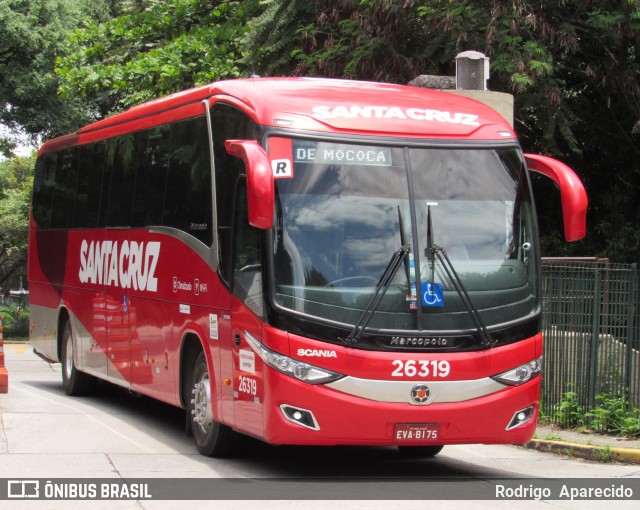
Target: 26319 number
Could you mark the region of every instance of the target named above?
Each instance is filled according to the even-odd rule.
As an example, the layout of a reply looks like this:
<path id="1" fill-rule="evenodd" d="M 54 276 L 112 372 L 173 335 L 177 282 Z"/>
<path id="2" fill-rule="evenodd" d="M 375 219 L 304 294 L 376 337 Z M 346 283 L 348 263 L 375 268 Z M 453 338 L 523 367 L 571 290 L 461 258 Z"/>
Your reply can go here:
<path id="1" fill-rule="evenodd" d="M 451 370 L 450 363 L 445 360 L 395 360 L 391 363 L 395 368 L 392 372 L 392 377 L 426 377 L 430 376 L 436 378 L 444 378 L 449 376 Z"/>

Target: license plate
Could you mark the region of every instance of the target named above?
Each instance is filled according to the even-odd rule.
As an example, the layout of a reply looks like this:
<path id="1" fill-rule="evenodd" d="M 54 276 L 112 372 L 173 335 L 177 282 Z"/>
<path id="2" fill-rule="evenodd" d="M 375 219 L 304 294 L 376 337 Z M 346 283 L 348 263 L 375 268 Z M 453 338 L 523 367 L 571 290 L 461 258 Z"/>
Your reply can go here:
<path id="1" fill-rule="evenodd" d="M 424 442 L 437 441 L 439 438 L 439 423 L 414 423 L 412 424 L 395 424 L 394 437 L 396 441 L 411 442 Z"/>

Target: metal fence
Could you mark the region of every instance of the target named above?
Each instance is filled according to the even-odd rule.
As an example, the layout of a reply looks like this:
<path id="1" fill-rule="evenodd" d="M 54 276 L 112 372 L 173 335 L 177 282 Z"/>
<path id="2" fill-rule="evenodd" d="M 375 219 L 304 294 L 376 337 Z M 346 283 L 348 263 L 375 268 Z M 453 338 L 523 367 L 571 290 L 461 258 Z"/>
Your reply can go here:
<path id="1" fill-rule="evenodd" d="M 542 326 L 545 340 L 542 403 L 542 413 L 553 420 L 566 392 L 573 392 L 578 405 L 585 414 L 597 404 L 596 396 L 605 395 L 628 398 L 629 406 L 640 407 L 640 353 L 638 269 L 636 264 L 611 264 L 607 260 L 545 259 L 542 266 L 543 306 Z"/>

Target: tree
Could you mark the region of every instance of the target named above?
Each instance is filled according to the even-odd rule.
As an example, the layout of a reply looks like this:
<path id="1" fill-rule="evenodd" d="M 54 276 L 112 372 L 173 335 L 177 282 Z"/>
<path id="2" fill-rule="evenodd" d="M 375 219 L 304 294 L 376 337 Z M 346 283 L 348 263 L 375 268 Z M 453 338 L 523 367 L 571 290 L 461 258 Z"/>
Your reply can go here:
<path id="1" fill-rule="evenodd" d="M 56 71 L 63 80 L 60 89 L 63 98 L 81 97 L 98 105 L 99 115 L 103 116 L 132 105 L 175 92 L 221 79 L 239 77 L 245 72 L 240 63 L 241 55 L 239 43 L 246 29 L 247 20 L 259 13 L 261 8 L 258 0 L 232 1 L 192 0 L 138 0 L 122 15 L 102 23 L 94 22 L 75 30 L 69 35 L 56 63 Z"/>
<path id="2" fill-rule="evenodd" d="M 261 14 L 248 21 L 248 29 L 242 42 L 245 55 L 244 60 L 245 65 L 255 74 L 270 76 L 288 75 L 294 71 L 294 55 L 301 54 L 299 33 L 302 27 L 312 24 L 316 18 L 317 8 L 314 2 L 307 0 L 264 0 L 265 11 Z"/>
<path id="3" fill-rule="evenodd" d="M 91 105 L 76 99 L 62 100 L 58 95 L 59 80 L 53 71 L 53 66 L 59 46 L 68 31 L 90 18 L 99 19 L 107 17 L 109 12 L 107 0 L 87 2 L 80 0 L 0 0 L 0 85 L 0 123 L 15 131 L 21 131 L 35 138 L 40 136 L 45 138 L 69 132 L 86 122 Z M 11 154 L 14 144 L 0 133 L 0 150 L 7 156 Z"/>
<path id="4" fill-rule="evenodd" d="M 29 213 L 31 199 L 31 188 L 35 163 L 35 156 L 26 158 L 19 157 L 0 162 L 0 216 L 2 220 L 0 224 L 0 287 L 5 290 L 17 284 L 16 278 L 23 273 L 26 263 L 28 237 Z"/>

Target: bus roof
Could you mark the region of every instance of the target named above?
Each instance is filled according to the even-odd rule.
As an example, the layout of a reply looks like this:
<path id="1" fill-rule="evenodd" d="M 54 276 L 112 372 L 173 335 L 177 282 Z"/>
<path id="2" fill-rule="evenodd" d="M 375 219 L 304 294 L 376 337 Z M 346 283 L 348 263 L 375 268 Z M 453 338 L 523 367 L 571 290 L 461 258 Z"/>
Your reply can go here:
<path id="1" fill-rule="evenodd" d="M 62 146 L 67 146 L 131 131 L 131 124 L 147 118 L 149 126 L 165 122 L 150 119 L 164 113 L 174 121 L 179 114 L 170 114 L 181 107 L 194 106 L 182 115 L 186 118 L 202 111 L 198 103 L 204 100 L 226 99 L 244 109 L 261 125 L 331 133 L 345 132 L 357 135 L 399 136 L 417 138 L 489 140 L 515 138 L 515 134 L 506 120 L 493 109 L 475 100 L 452 93 L 404 85 L 320 78 L 251 78 L 217 82 L 177 93 L 133 107 L 126 111 L 83 127 L 75 133 L 45 143 L 41 151 L 48 152 Z"/>

